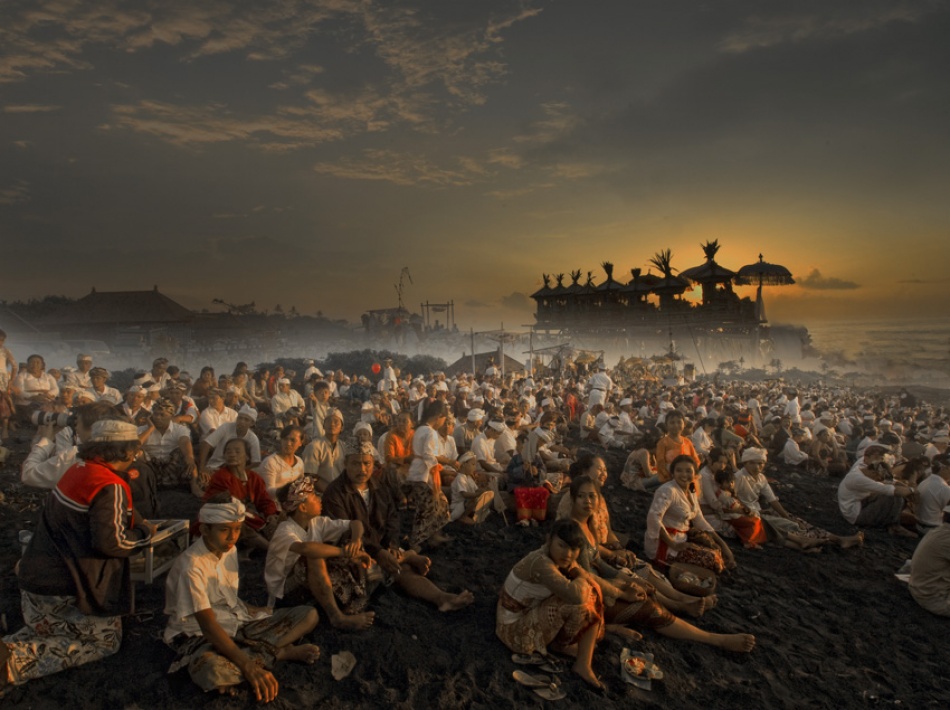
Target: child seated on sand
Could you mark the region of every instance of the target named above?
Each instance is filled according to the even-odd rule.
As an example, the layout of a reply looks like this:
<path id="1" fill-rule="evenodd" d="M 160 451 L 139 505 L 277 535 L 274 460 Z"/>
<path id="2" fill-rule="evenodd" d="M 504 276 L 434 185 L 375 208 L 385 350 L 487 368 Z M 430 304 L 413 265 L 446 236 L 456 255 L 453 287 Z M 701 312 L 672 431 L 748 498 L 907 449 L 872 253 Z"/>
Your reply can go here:
<path id="1" fill-rule="evenodd" d="M 175 561 L 166 581 L 165 613 L 169 616 L 164 635 L 165 642 L 179 654 L 170 672 L 187 666 L 192 680 L 206 692 L 215 689 L 222 693 L 233 693 L 233 687 L 245 680 L 250 684 L 258 701 L 269 702 L 278 696 L 278 684 L 270 669 L 277 660 L 292 660 L 313 664 L 319 657 L 319 648 L 310 644 L 294 644 L 315 628 L 318 618 L 316 609 L 305 606 L 272 610 L 248 605 L 238 598 L 238 559 L 235 545 L 241 533 L 245 515 L 245 506 L 225 492 L 207 501 L 199 511 L 200 538 Z"/>
<path id="2" fill-rule="evenodd" d="M 767 534 L 760 518 L 752 514 L 751 509 L 736 498 L 735 487 L 735 474 L 728 466 L 719 470 L 714 474 L 719 508 L 716 512 L 720 519 L 729 525 L 743 543 L 745 548 L 754 549 L 758 548 L 767 541 Z"/>
<path id="3" fill-rule="evenodd" d="M 337 520 L 322 516 L 322 496 L 315 491 L 312 479 L 305 476 L 291 483 L 284 493 L 282 506 L 289 517 L 278 526 L 268 549 L 264 575 L 269 597 L 269 605 L 298 588 L 306 588 L 322 607 L 334 627 L 350 630 L 363 630 L 373 623 L 374 612 L 361 613 L 374 587 L 367 579 L 372 560 L 362 547 L 363 527 L 361 521 Z M 344 607 L 342 611 L 334 596 L 334 590 L 338 590 Z"/>
<path id="4" fill-rule="evenodd" d="M 460 468 L 458 474 L 454 479 L 451 486 L 450 521 L 458 521 L 468 525 L 481 523 L 492 510 L 491 505 L 495 494 L 489 489 L 484 480 L 479 481 L 480 476 L 476 473 L 477 463 L 476 455 L 469 450 L 459 458 Z"/>

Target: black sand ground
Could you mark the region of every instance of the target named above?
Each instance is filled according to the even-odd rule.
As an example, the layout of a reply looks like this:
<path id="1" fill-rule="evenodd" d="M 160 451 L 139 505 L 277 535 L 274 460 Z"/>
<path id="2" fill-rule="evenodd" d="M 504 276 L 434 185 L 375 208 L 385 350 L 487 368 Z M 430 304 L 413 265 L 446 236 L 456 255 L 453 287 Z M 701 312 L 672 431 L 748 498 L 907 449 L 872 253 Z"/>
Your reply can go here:
<path id="1" fill-rule="evenodd" d="M 611 689 L 606 697 L 589 691 L 582 682 L 565 675 L 567 694 L 560 707 L 664 707 L 845 708 L 889 704 L 913 709 L 947 707 L 950 702 L 947 668 L 950 663 L 950 622 L 920 609 L 893 573 L 912 554 L 915 542 L 871 530 L 864 548 L 845 551 L 831 548 L 812 556 L 772 547 L 757 551 L 734 549 L 740 568 L 722 579 L 719 606 L 698 622 L 706 629 L 722 632 L 752 632 L 757 638 L 756 650 L 747 656 L 665 639 L 648 632 L 635 649 L 652 652 L 667 677 L 648 693 L 623 684 L 617 662 L 623 644 L 610 636 L 596 649 L 595 668 Z M 281 691 L 272 708 L 489 708 L 539 706 L 544 702 L 512 681 L 510 654 L 493 634 L 496 591 L 513 563 L 543 541 L 544 529 L 507 528 L 496 514 L 478 529 L 450 527 L 457 541 L 433 554 L 432 579 L 449 590 L 471 589 L 477 598 L 473 607 L 445 615 L 390 588 L 375 596 L 376 624 L 363 634 L 342 634 L 321 623 L 311 637 L 324 654 L 315 667 L 284 663 L 276 669 Z M 109 659 L 21 686 L 2 699 L 3 708 L 245 708 L 256 704 L 245 687 L 235 699 L 200 693 L 185 673 L 166 674 L 173 654 L 161 643 L 163 588 L 139 586 L 137 615 L 126 621 L 122 651 Z M 10 632 L 22 625 L 13 566 L 18 556 L 17 530 L 34 526 L 43 494 L 19 486 L 18 470 L 28 444 L 21 440 L 0 475 L 0 608 Z M 839 534 L 853 532 L 838 514 L 834 496 L 837 481 L 772 471 L 777 493 L 790 511 Z M 615 455 L 610 460 L 611 479 L 606 489 L 615 528 L 631 535 L 633 549 L 639 550 L 649 496 L 622 489 L 615 480 L 622 461 Z M 264 603 L 261 560 L 246 565 L 242 596 L 254 603 Z M 330 675 L 330 655 L 349 649 L 359 661 L 351 676 L 337 683 Z"/>

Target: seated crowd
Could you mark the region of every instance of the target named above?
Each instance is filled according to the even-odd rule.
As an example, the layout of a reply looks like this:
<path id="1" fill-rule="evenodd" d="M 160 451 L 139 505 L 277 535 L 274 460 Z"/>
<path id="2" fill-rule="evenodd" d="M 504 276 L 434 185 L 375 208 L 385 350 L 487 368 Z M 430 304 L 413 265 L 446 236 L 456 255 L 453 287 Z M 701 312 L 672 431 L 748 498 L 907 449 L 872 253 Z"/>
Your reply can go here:
<path id="1" fill-rule="evenodd" d="M 633 641 L 643 629 L 740 653 L 753 651 L 756 639 L 749 633 L 710 633 L 680 617 L 701 617 L 717 605 L 717 578 L 737 566 L 731 544 L 754 549 L 771 542 L 806 553 L 830 544 L 846 549 L 863 545 L 868 527 L 903 537 L 926 536 L 914 556 L 910 589 L 915 600 L 935 614 L 950 615 L 950 433 L 943 410 L 901 399 L 824 388 L 742 384 L 666 387 L 648 380 L 615 384 L 602 362 L 592 375 L 569 371 L 562 378 L 500 373 L 493 364 L 483 373 L 410 377 L 386 362 L 378 379 L 321 372 L 311 363 L 301 377 L 280 367 L 253 372 L 242 362 L 226 377 L 205 366 L 196 381 L 161 357 L 121 392 L 109 385 L 111 374 L 81 354 L 75 367 L 47 371 L 42 356 L 0 371 L 8 404 L 3 425 L 36 434 L 20 472 L 24 484 L 51 491 L 17 571 L 25 627 L 0 641 L 0 690 L 116 653 L 122 640 L 122 616 L 130 611 L 130 560 L 148 546 L 165 511 L 167 490 L 194 500 L 193 544 L 175 560 L 166 580 L 166 642 L 201 689 L 228 692 L 246 680 L 259 700 L 272 701 L 279 689 L 272 669 L 278 660 L 313 663 L 320 649 L 304 640 L 318 626 L 317 606 L 335 629 L 364 632 L 375 624 L 372 596 L 390 585 L 446 614 L 473 603 L 470 590 L 446 591 L 430 580 L 427 550 L 452 543 L 447 524 L 480 525 L 494 512 L 522 527 L 549 526 L 543 546 L 528 553 L 499 582 L 496 635 L 515 654 L 571 653 L 575 673 L 591 687 L 603 687 L 590 662 L 605 632 Z M 776 475 L 789 473 L 840 478 L 836 496 L 847 535 L 828 532 L 787 510 L 770 485 Z M 613 528 L 605 492 L 610 455 L 620 449 L 626 460 L 615 481 L 652 499 L 645 517 L 642 560 Z M 240 566 L 255 550 L 263 557 L 267 605 L 255 608 L 238 597 Z"/>

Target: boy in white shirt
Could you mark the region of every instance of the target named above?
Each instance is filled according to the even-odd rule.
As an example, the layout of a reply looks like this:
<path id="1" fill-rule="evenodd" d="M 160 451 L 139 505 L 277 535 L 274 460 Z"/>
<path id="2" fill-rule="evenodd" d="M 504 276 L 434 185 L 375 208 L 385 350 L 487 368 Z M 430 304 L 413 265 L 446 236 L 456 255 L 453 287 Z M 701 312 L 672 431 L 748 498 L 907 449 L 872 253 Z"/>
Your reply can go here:
<path id="1" fill-rule="evenodd" d="M 362 548 L 363 526 L 359 520 L 338 520 L 322 516 L 322 496 L 315 489 L 311 478 L 305 475 L 288 485 L 282 506 L 290 517 L 279 525 L 269 544 L 264 575 L 269 595 L 269 605 L 289 591 L 302 587 L 307 588 L 323 609 L 334 627 L 346 630 L 364 630 L 372 625 L 375 613 L 362 611 L 375 586 L 366 578 L 373 561 Z M 339 595 L 344 611 L 337 602 L 335 592 Z M 348 533 L 349 542 L 342 543 Z"/>
<path id="2" fill-rule="evenodd" d="M 480 486 L 475 475 L 477 460 L 475 453 L 468 451 L 459 458 L 460 469 L 451 486 L 450 520 L 460 522 L 471 525 L 483 522 L 492 509 L 491 504 L 494 498 L 494 493 L 485 486 Z"/>
<path id="3" fill-rule="evenodd" d="M 278 696 L 278 683 L 269 669 L 277 660 L 293 660 L 312 664 L 319 658 L 320 650 L 316 645 L 295 643 L 316 627 L 318 619 L 316 609 L 305 606 L 280 609 L 275 612 L 245 604 L 238 596 L 238 560 L 235 545 L 241 533 L 246 511 L 242 503 L 225 493 L 209 500 L 199 511 L 201 537 L 175 561 L 166 581 L 165 613 L 169 616 L 163 640 L 179 654 L 169 672 L 187 666 L 192 680 L 206 692 L 215 689 L 222 693 L 233 693 L 233 687 L 245 680 L 250 684 L 258 701 L 269 702 Z"/>

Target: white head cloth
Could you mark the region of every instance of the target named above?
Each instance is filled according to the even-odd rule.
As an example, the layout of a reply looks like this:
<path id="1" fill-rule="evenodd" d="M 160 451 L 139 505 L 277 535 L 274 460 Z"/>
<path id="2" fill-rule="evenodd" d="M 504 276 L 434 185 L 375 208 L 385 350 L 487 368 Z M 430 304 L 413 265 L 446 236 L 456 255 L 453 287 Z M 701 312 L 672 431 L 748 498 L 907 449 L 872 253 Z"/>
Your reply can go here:
<path id="1" fill-rule="evenodd" d="M 199 522 L 203 524 L 213 524 L 243 522 L 246 514 L 246 508 L 242 502 L 232 497 L 230 503 L 207 503 L 203 505 L 199 511 Z"/>
<path id="2" fill-rule="evenodd" d="M 749 447 L 744 450 L 742 454 L 741 461 L 743 463 L 750 461 L 757 462 L 767 462 L 767 451 L 761 448 Z"/>

